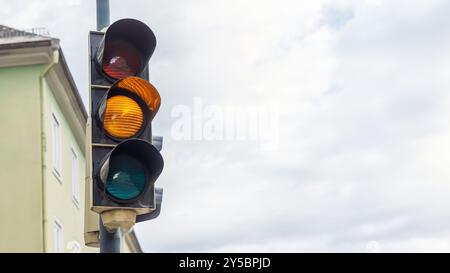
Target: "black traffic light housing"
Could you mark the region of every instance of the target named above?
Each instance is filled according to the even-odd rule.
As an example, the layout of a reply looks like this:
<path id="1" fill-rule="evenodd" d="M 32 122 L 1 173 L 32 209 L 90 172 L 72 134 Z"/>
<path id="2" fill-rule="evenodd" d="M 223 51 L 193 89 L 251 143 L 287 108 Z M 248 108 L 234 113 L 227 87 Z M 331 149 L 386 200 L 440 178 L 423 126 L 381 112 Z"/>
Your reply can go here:
<path id="1" fill-rule="evenodd" d="M 138 215 L 136 217 L 136 222 L 140 222 L 144 221 L 151 220 L 158 217 L 160 213 L 162 204 L 163 192 L 163 188 L 155 188 L 155 202 L 156 200 L 155 208 L 152 212 L 144 214 Z"/>
<path id="2" fill-rule="evenodd" d="M 158 91 L 149 83 L 148 62 L 153 53 L 156 46 L 156 38 L 150 28 L 141 22 L 133 19 L 123 19 L 112 23 L 105 32 L 91 31 L 89 36 L 90 96 L 90 111 L 91 115 L 87 133 L 90 146 L 87 150 L 90 165 L 88 169 L 91 182 L 91 209 L 98 213 L 116 209 L 127 209 L 135 211 L 139 219 L 146 219 L 139 216 L 146 215 L 149 220 L 154 216 L 157 209 L 154 183 L 161 173 L 164 165 L 162 157 L 158 150 L 151 143 L 152 137 L 151 122 L 160 105 L 160 97 Z"/>

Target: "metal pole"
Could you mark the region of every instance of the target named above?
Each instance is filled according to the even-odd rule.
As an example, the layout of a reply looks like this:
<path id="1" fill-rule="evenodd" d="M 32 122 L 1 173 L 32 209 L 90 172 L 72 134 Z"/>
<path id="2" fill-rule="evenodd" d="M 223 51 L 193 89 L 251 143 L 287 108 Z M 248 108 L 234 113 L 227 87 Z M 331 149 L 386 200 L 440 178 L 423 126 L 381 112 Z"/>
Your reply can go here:
<path id="1" fill-rule="evenodd" d="M 110 17 L 109 0 L 96 0 L 97 21 L 97 30 L 100 31 L 104 28 L 110 25 Z"/>
<path id="2" fill-rule="evenodd" d="M 100 241 L 100 253 L 121 253 L 121 246 L 120 242 L 121 238 L 119 229 L 118 229 L 113 233 L 108 232 L 104 226 L 101 217 L 99 217 L 100 219 L 99 231 Z"/>
<path id="3" fill-rule="evenodd" d="M 104 226 L 100 215 L 99 220 L 100 252 L 103 253 L 120 253 L 120 231 L 118 230 L 112 233 L 108 232 Z M 96 0 L 97 27 L 97 30 L 100 31 L 104 28 L 109 26 L 110 22 L 110 17 L 109 0 Z"/>

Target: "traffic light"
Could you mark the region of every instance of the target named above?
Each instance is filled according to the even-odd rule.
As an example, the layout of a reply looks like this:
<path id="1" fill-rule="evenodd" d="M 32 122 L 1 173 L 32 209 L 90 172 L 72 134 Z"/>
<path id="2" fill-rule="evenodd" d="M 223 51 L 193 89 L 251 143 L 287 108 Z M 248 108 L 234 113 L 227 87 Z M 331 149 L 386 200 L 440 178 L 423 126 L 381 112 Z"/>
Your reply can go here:
<path id="1" fill-rule="evenodd" d="M 162 204 L 163 188 L 155 188 L 155 192 L 156 198 L 155 196 L 156 205 L 155 203 L 156 207 L 155 210 L 150 213 L 145 214 L 137 215 L 136 220 L 136 222 L 140 222 L 150 220 L 158 217 L 160 213 Z"/>
<path id="2" fill-rule="evenodd" d="M 136 223 L 136 217 L 143 219 L 151 219 L 158 212 L 157 199 L 162 200 L 162 190 L 155 191 L 154 183 L 161 173 L 164 165 L 162 156 L 159 151 L 152 143 L 152 132 L 151 123 L 159 109 L 161 102 L 160 94 L 154 86 L 149 82 L 148 63 L 156 46 L 156 39 L 151 29 L 142 22 L 132 19 L 122 19 L 111 24 L 105 32 L 91 31 L 89 35 L 90 91 L 90 115 L 87 125 L 87 165 L 90 209 L 103 216 L 111 212 L 123 211 L 131 213 L 132 224 Z"/>

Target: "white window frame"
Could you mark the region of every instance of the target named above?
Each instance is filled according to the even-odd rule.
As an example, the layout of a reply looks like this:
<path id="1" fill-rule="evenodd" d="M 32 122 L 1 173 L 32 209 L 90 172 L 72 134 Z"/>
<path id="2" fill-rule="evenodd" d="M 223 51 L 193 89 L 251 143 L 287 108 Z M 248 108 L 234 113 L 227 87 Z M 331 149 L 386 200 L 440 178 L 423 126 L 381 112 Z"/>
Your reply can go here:
<path id="1" fill-rule="evenodd" d="M 73 248 L 76 249 L 72 251 L 75 253 L 81 253 L 81 244 L 77 241 L 75 241 L 74 244 L 75 247 Z"/>
<path id="2" fill-rule="evenodd" d="M 68 252 L 73 253 L 81 253 L 81 245 L 78 241 L 74 240 L 73 240 L 69 242 L 67 246 L 68 250 Z"/>
<path id="3" fill-rule="evenodd" d="M 80 174 L 79 162 L 79 158 L 75 148 L 73 147 L 75 146 L 71 146 L 71 168 L 72 196 L 72 200 L 78 209 L 80 206 L 80 189 L 81 185 L 80 181 L 80 177 L 79 172 Z"/>
<path id="4" fill-rule="evenodd" d="M 52 137 L 51 142 L 52 140 L 52 167 L 53 165 L 52 171 L 55 176 L 60 183 L 62 183 L 61 174 L 61 159 L 62 161 L 61 154 L 61 124 L 55 112 L 52 112 L 51 129 Z"/>
<path id="5" fill-rule="evenodd" d="M 56 218 L 55 217 L 53 224 L 53 252 L 58 253 L 63 253 L 64 251 L 64 229 L 62 224 L 60 220 Z"/>

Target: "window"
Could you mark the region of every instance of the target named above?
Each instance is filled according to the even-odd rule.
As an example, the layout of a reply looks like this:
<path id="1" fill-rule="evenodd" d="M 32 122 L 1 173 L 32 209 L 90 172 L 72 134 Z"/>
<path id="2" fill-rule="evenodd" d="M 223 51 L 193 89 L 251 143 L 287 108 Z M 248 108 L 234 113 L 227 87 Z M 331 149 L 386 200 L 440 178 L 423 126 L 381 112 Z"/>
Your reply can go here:
<path id="1" fill-rule="evenodd" d="M 54 252 L 61 253 L 59 252 L 63 252 L 64 248 L 63 235 L 63 228 L 61 222 L 55 218 L 54 225 L 53 244 Z"/>
<path id="2" fill-rule="evenodd" d="M 53 172 L 57 177 L 59 180 L 61 176 L 61 149 L 60 128 L 60 124 L 55 114 L 53 112 L 52 114 L 52 158 Z"/>
<path id="3" fill-rule="evenodd" d="M 79 165 L 77 153 L 76 153 L 74 148 L 72 146 L 71 150 L 72 164 L 72 199 L 76 206 L 79 207 L 80 192 L 79 169 Z"/>

